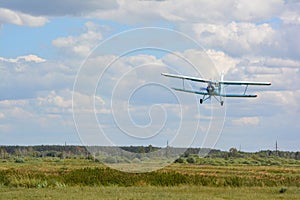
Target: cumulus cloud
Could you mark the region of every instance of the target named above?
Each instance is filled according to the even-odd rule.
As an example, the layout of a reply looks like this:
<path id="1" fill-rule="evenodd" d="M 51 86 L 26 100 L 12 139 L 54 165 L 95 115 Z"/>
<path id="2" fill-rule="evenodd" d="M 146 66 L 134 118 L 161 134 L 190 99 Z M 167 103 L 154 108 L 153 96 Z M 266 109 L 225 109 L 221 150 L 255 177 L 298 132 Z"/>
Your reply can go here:
<path id="1" fill-rule="evenodd" d="M 20 56 L 16 58 L 5 58 L 1 57 L 0 60 L 1 72 L 0 76 L 2 81 L 0 82 L 1 98 L 2 100 L 9 99 L 21 99 L 32 98 L 36 96 L 39 92 L 47 90 L 54 90 L 58 89 L 71 88 L 74 80 L 74 77 L 76 73 L 76 69 L 73 69 L 61 63 L 53 62 L 40 57 L 35 55 L 29 55 L 25 56 Z"/>
<path id="2" fill-rule="evenodd" d="M 86 22 L 85 25 L 85 32 L 78 36 L 70 36 L 66 37 L 58 38 L 52 41 L 52 44 L 57 48 L 63 53 L 68 55 L 73 54 L 85 57 L 89 54 L 92 49 L 96 45 L 102 40 L 102 36 L 99 25 L 92 22 Z"/>
<path id="3" fill-rule="evenodd" d="M 233 124 L 239 126 L 246 126 L 244 125 L 248 126 L 251 125 L 249 126 L 254 126 L 258 125 L 260 121 L 258 117 L 241 117 L 243 118 L 233 119 L 232 122 Z"/>
<path id="4" fill-rule="evenodd" d="M 284 22 L 282 23 L 289 24 L 293 24 L 295 25 L 300 24 L 300 14 L 294 11 L 288 11 L 290 10 L 286 11 L 280 16 L 280 19 Z"/>
<path id="5" fill-rule="evenodd" d="M 6 24 L 8 23 L 23 26 L 42 26 L 49 21 L 48 20 L 48 19 L 44 17 L 40 16 L 34 16 L 20 12 L 4 8 L 1 8 L 1 4 L 0 6 L 0 24 Z"/>
<path id="6" fill-rule="evenodd" d="M 244 21 L 264 20 L 268 19 L 279 12 L 280 8 L 283 4 L 283 0 L 276 0 L 260 1 L 258 0 L 249 2 L 245 0 L 237 1 L 232 0 L 224 2 L 225 1 L 214 1 L 208 2 L 203 0 L 199 1 L 188 0 L 182 1 L 134 1 L 130 3 L 123 0 L 118 1 L 119 5 L 118 9 L 107 10 L 100 12 L 94 12 L 92 16 L 101 18 L 117 20 L 126 23 L 132 24 L 134 23 L 149 22 L 160 19 L 177 22 L 184 22 L 186 21 L 195 23 L 200 21 L 206 23 L 218 22 L 219 23 L 227 23 L 233 20 Z"/>
<path id="7" fill-rule="evenodd" d="M 23 56 L 19 56 L 16 58 L 8 58 L 0 57 L 0 61 L 5 62 L 15 63 L 24 62 L 31 62 L 40 63 L 45 62 L 47 61 L 43 58 L 39 57 L 40 56 L 30 54 L 30 55 Z"/>
<path id="8" fill-rule="evenodd" d="M 72 92 L 69 90 L 62 90 L 58 91 L 52 91 L 42 94 L 37 97 L 31 98 L 11 100 L 0 100 L 0 107 L 2 111 L 0 115 L 1 116 L 6 119 L 7 123 L 14 119 L 31 120 L 38 122 L 40 118 L 45 118 L 50 117 L 54 115 L 57 115 L 61 117 L 65 116 L 71 120 L 72 104 Z"/>
<path id="9" fill-rule="evenodd" d="M 205 50 L 197 49 L 188 49 L 181 52 L 176 52 L 173 54 L 168 54 L 162 58 L 162 60 L 167 66 L 171 66 L 176 72 L 176 73 L 181 74 L 192 76 L 201 76 L 204 78 L 210 78 L 214 79 L 219 78 L 219 72 L 215 66 L 213 61 L 209 55 Z"/>
<path id="10" fill-rule="evenodd" d="M 171 92 L 150 86 L 139 89 L 136 87 L 151 81 L 159 81 L 167 86 L 177 86 L 175 81 L 159 76 L 161 72 L 169 71 L 168 65 L 181 74 L 198 76 L 195 70 L 180 58 L 183 57 L 197 64 L 204 78 L 218 78 L 218 72 L 225 72 L 227 80 L 272 81 L 272 87 L 260 88 L 250 87 L 248 92 L 260 95 L 257 99 L 240 99 L 228 100 L 225 105 L 229 105 L 227 115 L 232 118 L 231 125 L 238 131 L 245 127 L 261 127 L 267 119 L 269 127 L 281 120 L 282 127 L 293 127 L 299 115 L 299 98 L 300 61 L 299 57 L 300 43 L 297 37 L 300 30 L 299 23 L 299 3 L 295 1 L 268 0 L 264 1 L 230 0 L 225 2 L 219 0 L 210 2 L 189 0 L 185 1 L 134 1 L 130 2 L 122 0 L 114 1 L 93 1 L 83 2 L 76 0 L 42 2 L 35 0 L 23 1 L 0 1 L 0 24 L 10 23 L 18 25 L 35 26 L 41 26 L 48 22 L 46 17 L 65 16 L 95 18 L 103 20 L 108 20 L 114 24 L 123 23 L 118 28 L 123 30 L 124 25 L 153 25 L 170 24 L 176 30 L 180 30 L 194 38 L 208 50 L 204 51 L 198 51 L 194 49 L 186 49 L 171 55 L 165 55 L 161 58 L 149 55 L 127 55 L 113 63 L 112 68 L 107 70 L 105 76 L 98 84 L 95 96 L 89 96 L 83 93 L 94 89 L 89 84 L 96 85 L 99 77 L 97 73 L 104 64 L 116 59 L 116 55 L 102 56 L 91 61 L 89 70 L 80 81 L 84 82 L 80 93 L 75 94 L 84 104 L 95 103 L 96 113 L 103 119 L 107 116 L 111 115 L 110 100 L 116 98 L 117 109 L 127 115 L 129 109 L 138 120 L 146 116 L 150 104 L 154 102 L 163 104 L 175 120 L 179 115 L 178 107 L 170 97 L 173 97 Z M 0 123 L 1 130 L 5 127 L 11 127 L 23 133 L 23 126 L 31 130 L 35 127 L 51 130 L 58 127 L 65 132 L 64 125 L 71 127 L 71 90 L 80 61 L 105 37 L 101 26 L 93 22 L 87 22 L 84 27 L 84 31 L 76 35 L 60 37 L 53 40 L 52 44 L 60 54 L 67 58 L 64 64 L 34 55 L 21 56 L 14 58 L 6 58 L 0 57 L 1 73 L 1 80 L 0 84 L 1 96 L 0 105 L 1 111 L 0 120 L 11 120 L 11 124 Z M 189 118 L 191 124 L 194 119 L 208 120 L 205 113 L 208 109 L 208 104 L 201 105 L 201 115 L 197 114 L 198 104 L 194 99 L 183 104 L 183 113 Z M 132 95 L 126 105 L 129 89 L 138 89 Z M 177 95 L 190 98 L 189 94 L 173 92 Z M 106 119 L 108 129 L 114 126 L 110 120 Z M 134 67 L 145 65 L 144 69 L 139 70 Z M 293 116 L 294 121 L 286 120 L 289 116 Z M 114 97 L 111 91 L 117 90 Z M 84 111 L 84 107 L 79 107 L 80 111 Z M 145 124 L 146 119 L 140 124 Z M 114 88 L 117 82 L 118 86 Z"/>
<path id="11" fill-rule="evenodd" d="M 295 84 L 300 77 L 299 68 L 295 67 L 285 66 L 290 61 L 283 62 L 281 66 L 270 66 L 267 61 L 266 64 L 258 62 L 251 62 L 251 60 L 245 59 L 240 59 L 240 61 L 236 67 L 229 69 L 226 75 L 226 79 L 237 80 L 237 79 L 253 81 L 268 81 L 272 82 L 272 86 L 265 88 L 258 88 L 261 90 L 275 90 L 279 91 L 284 90 L 294 90 L 300 87 L 296 84 Z M 265 60 L 266 59 L 258 58 L 259 59 Z"/>
<path id="12" fill-rule="evenodd" d="M 204 0 L 198 1 L 189 0 L 181 1 L 131 1 L 129 4 L 128 1 L 122 0 L 115 1 L 107 0 L 102 1 L 92 0 L 85 2 L 78 0 L 70 0 L 60 1 L 56 0 L 49 2 L 41 2 L 37 0 L 29 0 L 25 2 L 21 0 L 17 0 L 13 1 L 3 1 L 0 3 L 0 7 L 36 16 L 63 16 L 67 15 L 76 16 L 88 16 L 97 17 L 103 19 L 116 20 L 125 23 L 132 24 L 142 22 L 150 22 L 158 19 L 162 19 L 170 21 L 179 22 L 187 21 L 192 22 L 229 22 L 233 20 L 245 21 L 264 20 L 268 19 L 278 13 L 281 7 L 285 3 L 281 0 L 271 0 L 261 1 L 257 0 L 249 2 L 246 0 L 234 1 L 236 0 L 223 1 L 219 1 L 208 2 Z"/>
<path id="13" fill-rule="evenodd" d="M 71 99 L 71 91 L 67 90 L 62 90 L 60 91 L 52 91 L 46 94 L 40 94 L 39 97 L 10 100 L 0 100 L 1 116 L 5 116 L 1 120 L 1 134 L 0 132 L 1 141 L 8 144 L 21 144 L 52 143 L 59 143 L 62 137 L 64 141 L 72 141 L 76 140 L 76 135 L 71 135 L 74 125 L 71 113 L 72 109 Z M 10 137 L 3 137 L 2 133 L 4 133 Z"/>
<path id="14" fill-rule="evenodd" d="M 287 3 L 285 4 L 283 12 L 279 16 L 282 21 L 286 24 L 295 25 L 300 24 L 300 2 L 298 1 L 287 1 Z"/>
<path id="15" fill-rule="evenodd" d="M 85 1 L 77 0 L 66 0 L 62 1 L 58 0 L 53 0 L 48 2 L 36 0 L 27 0 L 26 2 L 21 0 L 17 0 L 9 1 L 5 0 L 0 2 L 0 7 L 18 11 L 24 13 L 36 16 L 59 16 L 72 15 L 79 16 L 89 12 L 97 10 L 108 9 L 117 7 L 116 1 L 112 0 L 100 0 L 102 1 L 94 0 Z"/>
<path id="16" fill-rule="evenodd" d="M 5 118 L 5 114 L 1 112 L 0 115 L 0 119 L 1 119 Z"/>
<path id="17" fill-rule="evenodd" d="M 239 23 L 235 22 L 231 22 L 227 25 L 209 24 L 193 24 L 193 30 L 198 41 L 202 44 L 207 48 L 216 48 L 221 49 L 229 53 L 234 55 L 251 54 L 257 54 L 261 53 L 261 49 L 265 46 L 272 46 L 274 41 L 275 33 L 272 27 L 268 24 L 264 24 L 258 25 L 251 23 L 245 23 L 241 22 Z M 252 50 L 255 49 L 255 51 Z"/>
<path id="18" fill-rule="evenodd" d="M 231 57 L 222 51 L 218 51 L 211 49 L 206 50 L 207 54 L 212 60 L 215 66 L 221 74 L 222 72 L 226 74 L 229 69 L 236 67 L 236 66 L 240 61 L 240 59 Z"/>
<path id="19" fill-rule="evenodd" d="M 285 24 L 281 26 L 279 32 L 280 42 L 280 46 L 277 51 L 278 52 L 277 55 L 278 57 L 281 56 L 287 57 L 293 59 L 300 60 L 299 58 L 300 52 L 300 40 L 296 39 L 297 34 L 300 32 L 300 25 L 289 24 Z"/>
<path id="20" fill-rule="evenodd" d="M 234 1 L 233 6 L 233 14 L 234 19 L 239 20 L 246 20 L 244 21 L 253 20 L 261 20 L 270 18 L 275 15 L 279 13 L 280 13 L 281 9 L 284 4 L 284 0 L 273 0 L 263 1 L 263 2 L 259 0 L 251 1 L 244 0 L 240 0 L 238 1 Z"/>

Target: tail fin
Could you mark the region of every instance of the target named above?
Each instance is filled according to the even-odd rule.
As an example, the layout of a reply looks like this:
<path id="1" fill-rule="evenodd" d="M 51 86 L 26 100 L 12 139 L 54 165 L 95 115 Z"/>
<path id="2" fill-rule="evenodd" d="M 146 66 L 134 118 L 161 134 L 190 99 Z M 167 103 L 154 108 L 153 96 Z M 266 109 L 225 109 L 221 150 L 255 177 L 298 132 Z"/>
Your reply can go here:
<path id="1" fill-rule="evenodd" d="M 224 91 L 223 84 L 220 84 L 219 88 L 220 86 L 220 94 L 224 94 Z M 221 83 L 224 79 L 224 72 L 222 72 L 220 78 Z"/>

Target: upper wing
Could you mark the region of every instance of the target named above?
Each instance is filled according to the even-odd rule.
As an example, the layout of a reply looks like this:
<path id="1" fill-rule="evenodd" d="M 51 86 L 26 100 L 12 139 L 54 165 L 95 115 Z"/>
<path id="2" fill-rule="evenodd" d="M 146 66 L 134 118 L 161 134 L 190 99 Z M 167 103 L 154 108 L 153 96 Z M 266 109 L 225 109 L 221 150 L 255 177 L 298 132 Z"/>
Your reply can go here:
<path id="1" fill-rule="evenodd" d="M 212 83 L 212 81 L 205 79 L 195 77 L 180 75 L 165 73 L 161 73 L 161 75 L 168 77 L 175 78 L 184 79 L 192 81 L 207 83 Z"/>
<path id="2" fill-rule="evenodd" d="M 266 86 L 271 85 L 271 82 L 257 82 L 241 81 L 220 81 L 219 84 L 230 85 L 251 85 Z"/>
<path id="3" fill-rule="evenodd" d="M 161 75 L 168 77 L 174 78 L 185 79 L 187 80 L 199 82 L 208 83 L 216 84 L 216 82 L 209 80 L 195 77 L 180 75 L 165 73 L 161 73 Z M 271 82 L 260 82 L 242 81 L 220 81 L 219 84 L 230 85 L 251 85 L 266 86 L 271 85 Z"/>

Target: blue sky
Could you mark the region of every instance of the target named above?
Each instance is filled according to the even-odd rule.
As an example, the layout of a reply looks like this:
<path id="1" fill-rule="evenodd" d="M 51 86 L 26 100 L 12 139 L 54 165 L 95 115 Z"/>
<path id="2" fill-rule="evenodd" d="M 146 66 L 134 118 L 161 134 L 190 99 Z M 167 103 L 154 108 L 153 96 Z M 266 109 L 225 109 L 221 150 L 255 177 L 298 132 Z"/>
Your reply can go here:
<path id="1" fill-rule="evenodd" d="M 84 5 L 79 1 L 51 1 L 42 6 L 33 0 L 26 1 L 12 0 L 0 4 L 0 145 L 66 144 L 85 144 L 144 145 L 164 146 L 168 141 L 180 146 L 212 147 L 225 150 L 234 147 L 247 151 L 255 151 L 263 149 L 274 149 L 276 140 L 280 150 L 299 151 L 300 138 L 299 133 L 300 103 L 300 41 L 298 37 L 300 30 L 300 3 L 296 1 L 268 0 L 264 1 L 216 1 L 212 2 L 187 0 L 183 1 L 133 1 L 129 3 L 123 0 L 109 1 L 87 1 Z M 223 108 L 216 107 L 216 101 L 199 106 L 199 96 L 178 93 L 171 90 L 171 86 L 181 86 L 181 82 L 161 77 L 160 72 L 176 72 L 187 75 L 201 75 L 205 78 L 217 78 L 215 73 L 225 71 L 225 80 L 271 81 L 273 86 L 264 88 L 252 87 L 249 91 L 260 96 L 255 99 L 227 99 Z M 204 85 L 186 83 L 187 87 L 198 88 Z M 129 50 L 126 55 L 120 56 L 118 50 Z M 98 133 L 105 133 L 105 137 L 97 136 Z M 75 120 L 73 119 L 74 111 L 71 105 L 75 106 Z M 190 66 L 186 61 L 195 65 L 197 69 Z M 157 27 L 151 30 L 143 27 Z M 227 91 L 241 91 L 235 88 Z M 150 50 L 143 47 L 152 47 Z"/>

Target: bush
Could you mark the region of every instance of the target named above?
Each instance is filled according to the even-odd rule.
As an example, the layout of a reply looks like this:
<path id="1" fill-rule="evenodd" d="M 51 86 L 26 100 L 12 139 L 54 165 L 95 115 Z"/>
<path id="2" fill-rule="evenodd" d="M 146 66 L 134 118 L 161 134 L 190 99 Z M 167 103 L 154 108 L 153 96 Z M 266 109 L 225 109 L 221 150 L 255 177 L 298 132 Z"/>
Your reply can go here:
<path id="1" fill-rule="evenodd" d="M 15 163 L 25 163 L 25 160 L 21 158 L 16 158 L 15 161 Z"/>
<path id="2" fill-rule="evenodd" d="M 285 193 L 287 190 L 288 189 L 284 187 L 280 189 L 279 192 L 281 193 Z"/>
<path id="3" fill-rule="evenodd" d="M 195 159 L 192 157 L 188 157 L 186 161 L 189 163 L 195 163 Z"/>
<path id="4" fill-rule="evenodd" d="M 111 163 L 109 164 L 117 163 L 117 159 L 113 157 L 108 157 L 103 161 L 106 163 Z"/>
<path id="5" fill-rule="evenodd" d="M 176 163 L 184 163 L 184 159 L 180 157 L 180 158 L 177 159 L 173 162 Z"/>

